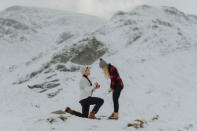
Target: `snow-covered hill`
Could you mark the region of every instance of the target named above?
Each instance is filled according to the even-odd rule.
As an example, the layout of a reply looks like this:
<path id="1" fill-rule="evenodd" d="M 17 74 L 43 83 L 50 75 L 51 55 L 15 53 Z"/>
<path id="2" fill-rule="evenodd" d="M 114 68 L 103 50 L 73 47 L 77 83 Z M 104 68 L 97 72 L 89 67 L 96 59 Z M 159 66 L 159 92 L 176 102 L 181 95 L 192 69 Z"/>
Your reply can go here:
<path id="1" fill-rule="evenodd" d="M 58 44 L 70 38 L 76 39 L 81 36 L 96 29 L 106 21 L 95 16 L 93 16 L 82 14 L 70 12 L 53 10 L 49 9 L 45 9 L 34 7 L 12 6 L 1 12 L 0 13 L 0 42 L 1 40 L 0 49 L 0 55 L 1 67 L 10 66 L 15 66 L 23 64 L 31 59 L 35 59 L 35 57 L 42 56 L 44 52 L 51 51 L 51 48 L 56 49 Z"/>
<path id="2" fill-rule="evenodd" d="M 42 37 L 45 42 L 50 41 L 47 45 L 54 48 L 48 48 L 40 53 L 36 51 L 33 59 L 24 60 L 25 64 L 11 68 L 9 73 L 3 68 L 0 77 L 0 92 L 2 92 L 0 96 L 0 123 L 1 121 L 0 129 L 8 131 L 24 131 L 73 130 L 81 130 L 85 131 L 90 130 L 98 131 L 103 130 L 137 130 L 126 125 L 132 123 L 137 119 L 142 119 L 147 121 L 143 128 L 138 130 L 151 131 L 183 131 L 190 130 L 195 131 L 197 124 L 197 103 L 195 102 L 197 89 L 197 58 L 197 17 L 193 15 L 188 15 L 172 7 L 153 7 L 145 5 L 136 8 L 128 12 L 117 12 L 108 22 L 95 17 L 45 9 L 22 7 L 12 7 L 0 13 L 1 21 L 14 21 L 15 25 L 9 26 L 10 30 L 20 25 L 27 26 L 27 30 L 17 30 L 12 33 L 21 32 L 26 35 L 26 31 L 31 33 L 27 39 L 26 44 L 39 43 L 35 45 L 35 49 L 40 50 L 39 42 Z M 81 75 L 78 70 L 81 65 L 87 64 L 91 65 L 92 81 L 98 81 L 101 85 L 101 89 L 97 91 L 94 95 L 104 98 L 105 102 L 98 115 L 109 115 L 112 111 L 112 101 L 111 94 L 107 94 L 110 82 L 105 79 L 103 74 L 98 65 L 98 59 L 100 56 L 117 67 L 122 78 L 125 86 L 120 99 L 120 119 L 116 121 L 100 120 L 102 121 L 83 119 L 72 116 L 65 121 L 58 119 L 51 124 L 47 122 L 47 118 L 59 116 L 51 114 L 51 112 L 59 109 L 63 109 L 68 106 L 80 111 L 81 108 L 78 102 L 79 98 L 79 90 L 78 85 Z M 0 41 L 4 42 L 9 36 L 6 35 L 6 39 L 0 37 Z M 158 120 L 150 120 L 157 115 L 159 116 Z M 51 41 L 51 39 L 57 36 L 55 40 Z M 9 42 L 10 46 L 15 43 Z M 41 37 L 37 39 L 34 35 Z M 23 53 L 20 58 L 25 57 Z M 21 33 L 20 34 L 17 38 L 21 38 Z M 14 13 L 19 15 L 11 15 Z M 65 116 L 70 116 L 66 113 Z"/>
<path id="3" fill-rule="evenodd" d="M 196 46 L 196 36 L 197 24 L 197 18 L 185 14 L 172 7 L 153 8 L 149 6 L 141 6 L 129 12 L 119 12 L 114 15 L 111 19 L 104 27 L 97 30 L 96 35 L 105 41 L 105 43 L 108 43 L 110 48 L 117 50 L 123 51 L 118 47 L 125 48 L 132 48 L 133 51 L 142 52 L 147 51 L 144 56 L 150 55 L 154 57 L 158 55 L 155 54 L 165 55 L 174 52 L 178 50 L 185 50 L 197 47 Z M 120 38 L 119 40 L 115 39 L 114 36 Z M 140 55 L 143 53 L 138 53 L 138 57 Z M 107 35 L 107 40 L 106 38 Z"/>

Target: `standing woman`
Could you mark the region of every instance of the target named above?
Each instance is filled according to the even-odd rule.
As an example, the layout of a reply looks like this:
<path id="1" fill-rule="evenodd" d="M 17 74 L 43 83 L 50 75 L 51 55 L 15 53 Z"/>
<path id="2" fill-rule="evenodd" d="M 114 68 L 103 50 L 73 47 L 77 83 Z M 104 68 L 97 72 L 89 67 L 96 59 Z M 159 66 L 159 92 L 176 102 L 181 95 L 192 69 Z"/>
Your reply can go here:
<path id="1" fill-rule="evenodd" d="M 88 67 L 85 66 L 80 69 L 82 76 L 81 80 L 80 81 L 80 86 L 79 84 L 81 94 L 80 95 L 80 99 L 79 103 L 81 104 L 82 108 L 82 113 L 75 111 L 68 107 L 65 110 L 66 112 L 76 116 L 87 118 L 94 119 L 96 119 L 95 115 L 99 110 L 102 105 L 103 105 L 104 101 L 102 98 L 94 97 L 92 97 L 93 92 L 97 89 L 100 88 L 100 85 L 96 82 L 93 87 L 93 85 L 90 79 L 89 80 L 90 70 Z M 90 105 L 95 105 L 93 109 L 89 115 L 89 111 Z"/>
<path id="2" fill-rule="evenodd" d="M 113 97 L 114 111 L 111 115 L 110 117 L 109 115 L 109 119 L 118 119 L 119 104 L 119 100 L 120 94 L 124 86 L 117 69 L 112 65 L 108 63 L 102 59 L 100 59 L 100 63 L 99 64 L 100 68 L 104 71 L 105 76 L 107 79 L 111 79 L 111 83 L 109 91 L 110 93 L 112 90 L 113 94 Z"/>

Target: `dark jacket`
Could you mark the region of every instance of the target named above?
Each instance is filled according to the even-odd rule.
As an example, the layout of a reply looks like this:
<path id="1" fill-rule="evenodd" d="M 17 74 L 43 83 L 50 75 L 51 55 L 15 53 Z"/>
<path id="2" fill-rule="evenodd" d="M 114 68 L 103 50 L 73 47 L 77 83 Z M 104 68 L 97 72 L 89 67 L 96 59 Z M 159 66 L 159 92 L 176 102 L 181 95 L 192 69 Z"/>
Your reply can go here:
<path id="1" fill-rule="evenodd" d="M 109 64 L 109 68 L 108 66 L 111 81 L 111 85 L 110 88 L 114 89 L 119 88 L 123 88 L 124 86 L 122 79 L 121 79 L 117 69 L 113 66 L 114 65 Z"/>

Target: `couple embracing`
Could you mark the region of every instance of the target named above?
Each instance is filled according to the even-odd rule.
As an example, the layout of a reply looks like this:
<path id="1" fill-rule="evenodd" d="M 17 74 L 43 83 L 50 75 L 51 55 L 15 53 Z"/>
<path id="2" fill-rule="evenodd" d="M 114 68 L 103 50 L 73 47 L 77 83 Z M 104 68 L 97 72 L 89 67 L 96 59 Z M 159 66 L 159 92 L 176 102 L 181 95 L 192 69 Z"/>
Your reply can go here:
<path id="1" fill-rule="evenodd" d="M 82 72 L 82 77 L 80 81 L 80 85 L 79 85 L 81 93 L 80 95 L 80 99 L 79 103 L 81 104 L 82 108 L 82 113 L 75 111 L 68 107 L 65 110 L 66 112 L 76 116 L 93 119 L 96 119 L 95 113 L 96 114 L 99 110 L 102 105 L 103 105 L 104 101 L 102 98 L 94 97 L 93 98 L 92 94 L 95 90 L 100 88 L 100 86 L 97 82 L 93 85 L 90 79 L 89 80 L 90 70 L 88 67 L 82 67 L 80 70 L 81 74 Z M 114 112 L 107 118 L 112 119 L 118 119 L 119 103 L 119 97 L 122 90 L 124 86 L 122 81 L 120 77 L 117 68 L 112 65 L 108 63 L 102 59 L 100 59 L 99 67 L 100 65 L 100 67 L 103 71 L 106 78 L 111 79 L 111 84 L 109 90 L 109 92 L 112 92 L 113 103 L 114 107 Z M 89 113 L 90 104 L 91 105 L 95 105 L 91 112 Z"/>

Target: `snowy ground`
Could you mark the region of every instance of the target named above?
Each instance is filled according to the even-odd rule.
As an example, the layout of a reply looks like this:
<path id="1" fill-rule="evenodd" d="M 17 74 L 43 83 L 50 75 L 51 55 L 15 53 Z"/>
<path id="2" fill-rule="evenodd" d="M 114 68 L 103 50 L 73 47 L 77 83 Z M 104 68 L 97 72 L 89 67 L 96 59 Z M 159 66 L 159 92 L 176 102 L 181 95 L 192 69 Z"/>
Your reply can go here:
<path id="1" fill-rule="evenodd" d="M 7 131 L 16 130 L 24 131 L 29 130 L 58 130 L 56 131 L 65 130 L 99 130 L 136 130 L 131 127 L 127 127 L 127 124 L 132 122 L 136 119 L 143 119 L 148 121 L 152 119 L 155 115 L 159 115 L 159 119 L 153 122 L 149 122 L 144 129 L 139 130 L 169 130 L 167 131 L 184 130 L 191 124 L 194 126 L 188 130 L 196 130 L 196 113 L 197 105 L 195 101 L 197 89 L 196 88 L 197 80 L 192 78 L 197 78 L 197 72 L 192 68 L 196 66 L 197 61 L 191 58 L 197 57 L 196 51 L 190 53 L 186 52 L 181 52 L 158 59 L 141 63 L 135 63 L 131 60 L 124 61 L 122 64 L 117 64 L 118 62 L 111 60 L 111 62 L 116 64 L 125 83 L 125 88 L 122 93 L 120 99 L 120 118 L 118 121 L 100 120 L 93 120 L 83 119 L 76 117 L 70 117 L 65 122 L 58 120 L 52 124 L 48 123 L 46 119 L 51 117 L 55 117 L 59 116 L 50 114 L 50 112 L 61 109 L 63 109 L 67 106 L 70 106 L 75 109 L 80 111 L 81 108 L 78 102 L 79 97 L 78 83 L 81 76 L 79 72 L 70 74 L 66 73 L 62 74 L 63 84 L 62 85 L 63 91 L 58 95 L 52 99 L 48 99 L 44 94 L 38 94 L 38 93 L 28 89 L 24 83 L 24 85 L 14 86 L 12 84 L 8 84 L 8 80 L 1 81 L 1 103 L 1 123 L 0 128 Z M 107 94 L 107 90 L 109 85 L 109 82 L 103 78 L 103 74 L 98 70 L 98 66 L 96 63 L 92 68 L 92 77 L 101 83 L 101 89 L 94 95 L 104 98 L 105 102 L 102 108 L 97 115 L 108 115 L 113 111 L 112 105 L 111 94 Z M 130 70 L 124 69 L 126 63 L 130 63 Z M 70 80 L 64 81 L 69 76 Z"/>
<path id="2" fill-rule="evenodd" d="M 126 126 L 128 123 L 132 123 L 137 119 L 146 120 L 148 123 L 144 125 L 144 128 L 137 129 L 143 131 L 197 131 L 197 103 L 195 102 L 197 89 L 196 87 L 197 83 L 197 49 L 196 43 L 197 41 L 195 31 L 197 28 L 195 22 L 189 21 L 185 26 L 185 21 L 177 20 L 178 16 L 173 19 L 178 21 L 172 21 L 170 16 L 166 21 L 172 22 L 175 26 L 168 28 L 158 25 L 159 26 L 157 31 L 150 30 L 147 26 L 151 20 L 147 20 L 146 14 L 144 17 L 131 16 L 121 16 L 113 19 L 95 33 L 95 36 L 109 47 L 109 52 L 102 57 L 117 67 L 122 78 L 125 86 L 120 98 L 120 110 L 119 114 L 120 118 L 116 121 L 103 119 L 104 120 L 92 120 L 79 118 L 68 114 L 63 115 L 69 117 L 65 122 L 57 118 L 60 115 L 51 114 L 51 112 L 61 109 L 63 111 L 67 105 L 74 109 L 80 111 L 79 96 L 79 89 L 78 85 L 81 75 L 79 72 L 51 72 L 51 74 L 56 73 L 61 85 L 54 89 L 39 94 L 37 89 L 29 89 L 27 85 L 45 80 L 45 77 L 42 73 L 31 80 L 21 84 L 12 84 L 22 76 L 27 74 L 32 69 L 40 68 L 40 65 L 49 59 L 51 55 L 46 56 L 38 62 L 28 66 L 19 64 L 15 70 L 7 72 L 7 66 L 6 69 L 1 68 L 0 81 L 0 130 L 5 131 L 65 131 L 69 130 L 74 131 L 99 131 L 103 130 L 106 131 L 110 130 L 121 131 L 132 131 L 136 130 L 135 128 Z M 110 115 L 113 110 L 112 95 L 107 93 L 111 81 L 105 79 L 103 74 L 98 65 L 98 60 L 91 67 L 91 77 L 93 81 L 98 81 L 102 87 L 93 94 L 102 98 L 106 101 L 97 115 Z M 116 21 L 120 19 L 124 20 L 135 18 L 140 23 L 125 27 Z M 133 39 L 132 37 L 135 33 L 130 30 L 137 26 L 143 35 L 135 42 L 128 45 Z M 52 98 L 48 98 L 47 94 L 57 90 L 62 89 L 58 95 Z M 181 28 L 183 36 L 185 36 L 184 40 L 177 35 L 177 27 Z M 57 119 L 51 124 L 46 119 L 52 117 Z M 150 121 L 155 115 L 159 115 L 158 120 Z M 136 9 L 137 13 L 143 13 L 143 10 Z M 152 15 L 147 18 L 153 19 L 157 16 Z M 152 40 L 144 43 L 143 39 L 150 39 Z M 157 32 L 160 36 L 154 36 Z M 190 32 L 192 26 L 194 31 Z M 183 41 L 187 38 L 187 42 Z M 159 16 L 166 19 L 166 17 Z M 188 23 L 192 24 L 190 27 Z M 169 30 L 170 34 L 167 33 Z"/>

